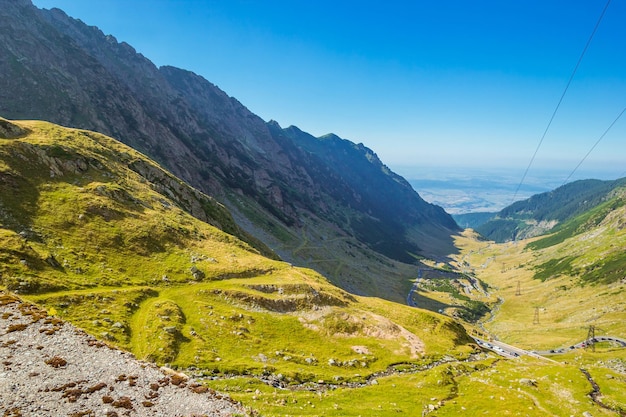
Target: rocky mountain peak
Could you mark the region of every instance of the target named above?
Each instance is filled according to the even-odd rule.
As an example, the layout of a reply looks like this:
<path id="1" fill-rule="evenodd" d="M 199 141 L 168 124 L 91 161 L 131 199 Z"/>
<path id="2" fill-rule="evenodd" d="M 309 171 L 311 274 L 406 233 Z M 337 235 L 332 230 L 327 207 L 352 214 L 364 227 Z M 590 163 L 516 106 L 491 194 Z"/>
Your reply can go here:
<path id="1" fill-rule="evenodd" d="M 0 0 L 0 4 L 4 6 L 8 6 L 27 7 L 34 7 L 31 0 Z"/>
<path id="2" fill-rule="evenodd" d="M 363 259 L 346 268 L 336 268 L 356 245 L 397 261 L 413 263 L 418 256 L 445 256 L 454 250 L 451 235 L 458 231 L 456 224 L 441 208 L 428 204 L 400 177 L 389 170 L 369 148 L 333 135 L 316 138 L 293 126 L 283 129 L 275 122 L 266 123 L 241 103 L 198 74 L 171 66 L 157 67 L 127 44 L 58 10 L 40 10 L 31 6 L 26 14 L 10 7 L 2 11 L 9 18 L 0 20 L 0 114 L 11 119 L 41 119 L 68 126 L 92 130 L 114 137 L 156 160 L 175 175 L 226 205 L 243 228 L 265 242 L 285 259 L 304 266 L 324 265 L 318 268 L 337 282 L 369 275 L 377 279 L 365 266 L 374 257 L 359 251 Z M 294 250 L 306 241 L 313 248 L 305 252 Z M 336 243 L 337 248 L 325 244 L 329 239 Z"/>

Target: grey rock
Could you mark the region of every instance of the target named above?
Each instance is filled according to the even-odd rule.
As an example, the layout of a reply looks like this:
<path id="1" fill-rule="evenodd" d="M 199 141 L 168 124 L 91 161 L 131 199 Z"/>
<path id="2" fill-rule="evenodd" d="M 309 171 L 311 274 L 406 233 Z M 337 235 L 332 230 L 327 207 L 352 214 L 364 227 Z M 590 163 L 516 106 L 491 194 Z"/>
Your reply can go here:
<path id="1" fill-rule="evenodd" d="M 112 409 L 101 401 L 103 394 L 108 393 L 117 398 L 127 395 L 135 406 L 132 415 L 140 417 L 186 415 L 201 415 L 209 417 L 223 417 L 235 415 L 246 415 L 242 407 L 224 397 L 220 399 L 208 394 L 198 394 L 188 389 L 182 389 L 171 384 L 159 387 L 159 396 L 150 399 L 152 406 L 147 408 L 141 406 L 145 394 L 150 391 L 150 384 L 155 384 L 166 376 L 165 372 L 175 372 L 171 370 L 161 370 L 154 365 L 134 359 L 131 354 L 112 348 L 104 347 L 93 338 L 82 331 L 66 323 L 53 333 L 43 331 L 47 326 L 42 319 L 34 323 L 29 316 L 23 315 L 18 303 L 0 304 L 0 330 L 14 323 L 30 323 L 24 331 L 7 334 L 0 332 L 0 358 L 11 358 L 11 367 L 3 367 L 0 378 L 11 383 L 0 383 L 1 410 L 18 410 L 21 416 L 60 416 L 75 415 L 78 410 L 92 410 L 93 415 L 104 415 Z M 52 390 L 51 387 L 71 386 L 84 391 L 100 384 L 103 388 L 92 395 L 81 395 L 70 401 L 65 390 Z M 44 362 L 56 355 L 67 362 L 65 366 L 54 368 Z M 117 378 L 122 374 L 139 376 L 132 385 Z M 101 335 L 106 340 L 111 336 L 105 332 Z M 17 343 L 6 343 L 13 339 Z M 32 346 L 43 346 L 33 350 Z"/>
<path id="2" fill-rule="evenodd" d="M 533 379 L 525 378 L 521 378 L 520 380 L 519 378 L 519 383 L 523 385 L 535 387 L 537 386 L 537 381 Z"/>
<path id="3" fill-rule="evenodd" d="M 26 134 L 27 132 L 26 130 L 16 125 L 1 117 L 0 118 L 0 139 L 12 139 L 17 138 Z"/>

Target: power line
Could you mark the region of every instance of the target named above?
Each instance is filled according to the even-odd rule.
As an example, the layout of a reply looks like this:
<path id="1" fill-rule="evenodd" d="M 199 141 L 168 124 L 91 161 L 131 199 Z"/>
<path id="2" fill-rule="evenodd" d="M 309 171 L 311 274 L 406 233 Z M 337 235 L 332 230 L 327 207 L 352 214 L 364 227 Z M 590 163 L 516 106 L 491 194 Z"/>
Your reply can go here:
<path id="1" fill-rule="evenodd" d="M 568 176 L 565 180 L 562 185 L 565 185 L 568 181 L 582 164 L 599 143 L 609 131 L 616 123 L 626 111 L 626 106 L 619 114 L 616 118 L 604 132 L 598 139 L 587 153 Z"/>
<path id="2" fill-rule="evenodd" d="M 521 187 L 530 169 L 552 123 L 564 98 L 587 50 L 610 4 L 611 0 L 607 0 L 607 2 L 599 17 L 593 30 L 576 64 L 561 96 L 544 131 L 538 144 L 523 175 L 521 180 L 515 191 L 512 202 L 514 202 Z"/>

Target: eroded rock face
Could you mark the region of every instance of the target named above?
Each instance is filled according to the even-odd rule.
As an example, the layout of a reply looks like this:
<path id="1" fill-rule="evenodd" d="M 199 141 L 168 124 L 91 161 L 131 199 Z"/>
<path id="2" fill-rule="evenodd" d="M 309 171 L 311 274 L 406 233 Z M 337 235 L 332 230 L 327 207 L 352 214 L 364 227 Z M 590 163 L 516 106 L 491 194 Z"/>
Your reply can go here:
<path id="1" fill-rule="evenodd" d="M 20 137 L 28 133 L 24 129 L 16 125 L 5 119 L 0 118 L 0 139 L 12 139 Z"/>

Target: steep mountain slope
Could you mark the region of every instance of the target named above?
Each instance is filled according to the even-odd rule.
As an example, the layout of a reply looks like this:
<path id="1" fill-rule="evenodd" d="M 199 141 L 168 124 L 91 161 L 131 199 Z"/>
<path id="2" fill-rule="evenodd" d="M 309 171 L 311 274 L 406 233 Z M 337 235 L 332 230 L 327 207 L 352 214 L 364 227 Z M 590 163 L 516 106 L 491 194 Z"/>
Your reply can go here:
<path id="1" fill-rule="evenodd" d="M 444 257 L 454 251 L 451 235 L 458 231 L 457 224 L 442 210 L 425 202 L 398 177 L 382 164 L 370 149 L 335 138 L 314 138 L 292 129 L 281 129 L 274 123 L 268 124 L 206 80 L 190 72 L 171 67 L 158 68 L 128 45 L 56 10 L 38 10 L 27 1 L 0 0 L 0 115 L 16 119 L 44 119 L 64 125 L 95 130 L 112 136 L 152 157 L 176 175 L 229 207 L 240 226 L 264 242 L 286 260 L 318 269 L 344 288 L 359 294 L 374 294 L 401 301 L 416 270 L 407 266 L 421 256 Z"/>
<path id="2" fill-rule="evenodd" d="M 363 371 L 384 370 L 389 364 L 451 349 L 463 353 L 469 340 L 462 327 L 445 317 L 380 300 L 361 300 L 332 285 L 317 273 L 264 257 L 257 249 L 209 224 L 228 220 L 219 204 L 170 176 L 143 155 L 101 134 L 58 127 L 44 122 L 10 122 L 3 120 L 1 124 L 16 133 L 12 139 L 0 139 L 0 285 L 34 300 L 87 331 L 152 361 L 225 373 L 263 373 L 269 362 L 262 360 L 279 351 L 292 358 L 273 364 L 268 374 L 275 371 L 302 381 L 329 377 L 330 372 L 349 373 L 352 365 L 336 371 L 328 356 L 339 362 L 359 359 Z M 199 220 L 182 208 L 186 205 L 203 213 L 206 221 Z M 350 347 L 358 344 L 371 354 L 359 354 Z"/>
<path id="3" fill-rule="evenodd" d="M 488 239 L 500 242 L 537 236 L 550 232 L 557 226 L 602 204 L 611 198 L 615 189 L 626 184 L 626 177 L 615 181 L 587 180 L 581 180 L 566 184 L 552 191 L 535 195 L 525 200 L 514 203 L 500 211 L 490 220 L 474 229 Z"/>
<path id="4" fill-rule="evenodd" d="M 136 414 L 165 409 L 169 393 L 207 393 L 212 386 L 266 416 L 303 415 L 340 416 L 418 414 L 429 409 L 442 416 L 510 412 L 513 416 L 580 415 L 586 411 L 601 415 L 601 407 L 588 401 L 589 383 L 579 369 L 583 364 L 599 382 L 605 403 L 616 409 L 624 404 L 622 374 L 606 366 L 617 361 L 615 352 L 600 353 L 592 362 L 588 357 L 571 359 L 572 364 L 547 364 L 528 357 L 509 362 L 478 351 L 460 324 L 445 316 L 375 298 L 355 296 L 332 285 L 318 273 L 262 256 L 258 249 L 208 223 L 226 228 L 229 218 L 218 203 L 171 176 L 141 154 L 101 134 L 59 127 L 50 123 L 0 120 L 0 291 L 9 288 L 44 308 L 51 317 L 36 308 L 15 305 L 13 296 L 1 294 L 0 349 L 13 356 L 2 359 L 3 376 L 18 375 L 15 380 L 0 379 L 0 413 L 30 415 L 29 410 L 47 406 L 49 398 L 57 402 L 49 408 L 79 415 L 96 415 L 131 404 Z M 86 363 L 94 352 L 80 350 L 71 336 L 66 341 L 67 355 L 57 353 L 68 328 L 58 318 L 66 319 L 99 339 L 89 342 L 99 347 L 110 344 L 130 350 L 139 358 L 165 364 L 201 381 L 200 387 L 176 373 L 155 382 L 151 365 L 145 363 L 122 374 L 115 367 L 127 364 L 128 355 L 114 354 L 116 364 L 106 369 L 117 378 L 88 382 L 99 368 Z M 37 381 L 50 389 L 41 396 L 18 383 L 53 374 L 60 379 Z M 110 393 L 96 394 L 104 382 Z"/>
<path id="5" fill-rule="evenodd" d="M 314 167 L 308 172 L 315 184 L 324 184 L 328 196 L 322 206 L 326 209 L 317 215 L 335 214 L 327 207 L 337 201 L 350 209 L 342 212 L 343 217 L 334 221 L 344 229 L 352 231 L 360 241 L 369 243 L 370 247 L 391 258 L 409 262 L 414 259 L 410 255 L 422 252 L 416 242 L 428 247 L 432 253 L 444 253 L 447 247 L 436 247 L 440 241 L 439 237 L 458 227 L 451 217 L 440 207 L 428 204 L 415 192 L 407 181 L 394 173 L 380 161 L 376 154 L 362 144 L 356 144 L 333 135 L 316 138 L 292 126 L 286 129 L 282 129 L 275 122 L 271 126 L 271 133 L 287 151 L 291 159 L 302 165 Z M 408 234 L 409 239 L 397 239 Z"/>
<path id="6" fill-rule="evenodd" d="M 607 194 L 604 202 L 572 218 L 558 227 L 555 233 L 529 243 L 526 248 L 540 253 L 545 252 L 555 252 L 559 254 L 546 260 L 545 256 L 541 258 L 543 262 L 536 265 L 535 278 L 545 280 L 564 275 L 576 277 L 580 280 L 579 284 L 610 284 L 626 280 L 626 234 L 624 230 L 626 226 L 626 184 L 620 180 L 621 185 Z"/>

